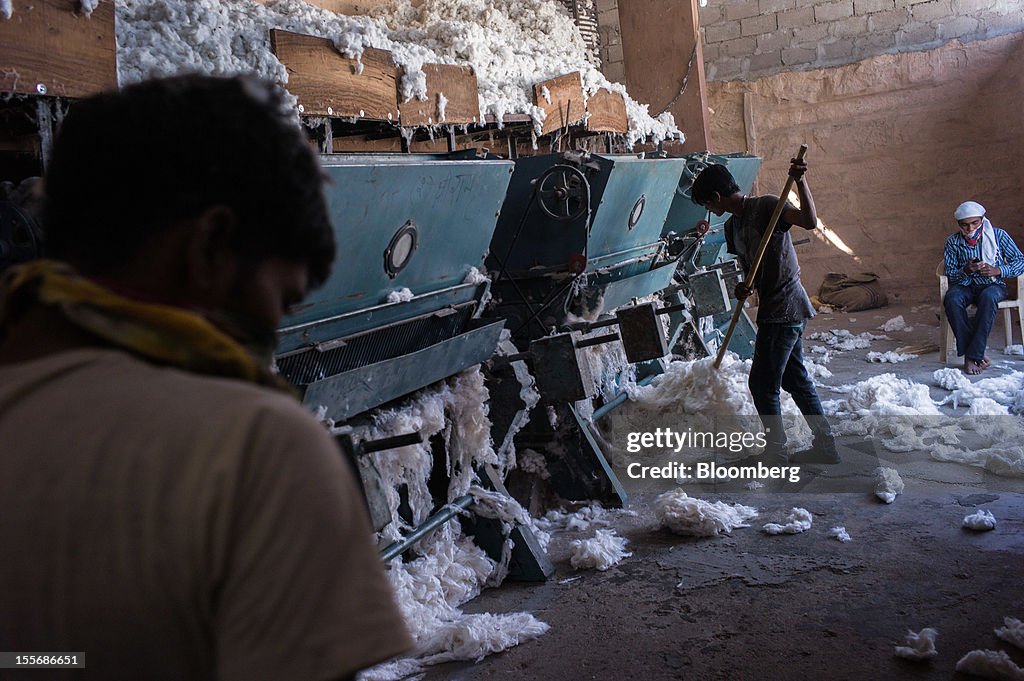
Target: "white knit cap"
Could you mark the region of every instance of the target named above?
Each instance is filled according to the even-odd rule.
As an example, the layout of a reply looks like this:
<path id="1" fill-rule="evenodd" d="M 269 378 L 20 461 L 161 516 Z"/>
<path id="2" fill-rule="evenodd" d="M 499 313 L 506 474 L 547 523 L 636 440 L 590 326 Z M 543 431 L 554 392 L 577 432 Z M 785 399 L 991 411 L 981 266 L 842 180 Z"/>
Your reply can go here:
<path id="1" fill-rule="evenodd" d="M 961 204 L 956 210 L 954 216 L 957 221 L 972 217 L 981 217 L 985 215 L 986 211 L 982 205 L 973 201 L 968 201 Z"/>

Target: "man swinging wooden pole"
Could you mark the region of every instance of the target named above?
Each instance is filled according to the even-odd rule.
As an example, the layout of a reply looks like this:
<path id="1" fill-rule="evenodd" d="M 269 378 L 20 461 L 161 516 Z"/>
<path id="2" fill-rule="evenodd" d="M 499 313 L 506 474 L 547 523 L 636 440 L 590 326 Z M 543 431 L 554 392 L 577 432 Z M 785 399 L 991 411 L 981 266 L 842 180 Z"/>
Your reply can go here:
<path id="1" fill-rule="evenodd" d="M 746 281 L 751 283 L 755 281 L 771 237 L 786 205 L 786 200 L 780 200 L 776 205 L 749 270 L 746 274 Z M 714 365 L 715 369 L 719 368 L 743 309 L 743 301 L 741 298 L 736 305 L 728 328 L 718 351 Z M 791 172 L 788 176 L 781 196 L 785 198 L 789 196 L 796 179 Z M 808 147 L 804 143 L 799 149 L 795 162 L 802 163 Z"/>
<path id="2" fill-rule="evenodd" d="M 795 225 L 810 230 L 817 227 L 815 207 L 805 175 L 807 168 L 804 158 L 807 147 L 803 144 L 792 163 L 782 197 L 743 195 L 728 169 L 720 165 L 707 166 L 695 179 L 691 192 L 692 200 L 718 215 L 731 214 L 724 228 L 728 251 L 736 255 L 746 274 L 745 281 L 737 285 L 735 292 L 738 302 L 714 363 L 717 370 L 720 366 L 742 309 L 742 303 L 756 287 L 759 295 L 756 338 L 748 385 L 766 435 L 766 446 L 763 459 L 770 462 L 835 463 L 839 460 L 829 426 L 824 418 L 819 398 L 803 364 L 802 339 L 805 324 L 815 313 L 800 280 L 800 269 L 789 231 Z M 813 449 L 790 456 L 781 415 L 780 392 L 783 388 L 791 394 L 814 433 Z M 787 199 L 794 185 L 799 196 L 799 208 L 788 203 Z"/>

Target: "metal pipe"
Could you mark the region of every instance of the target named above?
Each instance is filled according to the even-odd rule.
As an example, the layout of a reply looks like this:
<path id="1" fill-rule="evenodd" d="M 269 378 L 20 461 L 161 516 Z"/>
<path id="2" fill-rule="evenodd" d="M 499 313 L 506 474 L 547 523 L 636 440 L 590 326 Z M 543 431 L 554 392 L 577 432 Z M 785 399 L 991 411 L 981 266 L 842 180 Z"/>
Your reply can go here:
<path id="1" fill-rule="evenodd" d="M 423 437 L 420 432 L 416 431 L 410 433 L 374 440 L 361 442 L 359 454 L 366 454 L 423 443 Z"/>
<path id="2" fill-rule="evenodd" d="M 580 340 L 575 343 L 575 347 L 578 349 L 594 346 L 613 341 L 619 340 L 619 335 L 616 333 L 613 333 Z"/>
<path id="3" fill-rule="evenodd" d="M 625 390 L 615 396 L 612 400 L 595 410 L 592 417 L 592 421 L 596 422 L 628 399 L 628 394 Z M 659 374 L 653 374 L 637 382 L 637 387 L 642 387 L 650 384 Z"/>
<path id="4" fill-rule="evenodd" d="M 416 542 L 433 530 L 447 522 L 464 510 L 473 502 L 473 497 L 467 494 L 446 505 L 438 512 L 429 518 L 404 538 L 388 546 L 381 552 L 381 556 L 384 561 L 388 561 L 400 555 L 407 550 Z"/>

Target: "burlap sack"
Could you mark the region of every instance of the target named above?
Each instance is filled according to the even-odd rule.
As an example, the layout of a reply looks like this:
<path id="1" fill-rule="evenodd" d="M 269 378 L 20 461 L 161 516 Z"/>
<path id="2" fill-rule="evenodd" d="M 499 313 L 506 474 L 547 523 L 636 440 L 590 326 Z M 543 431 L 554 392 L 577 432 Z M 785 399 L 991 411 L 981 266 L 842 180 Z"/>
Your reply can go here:
<path id="1" fill-rule="evenodd" d="M 824 303 L 850 312 L 887 306 L 887 295 L 881 290 L 877 274 L 865 272 L 848 276 L 843 273 L 828 273 L 819 289 L 818 298 Z"/>

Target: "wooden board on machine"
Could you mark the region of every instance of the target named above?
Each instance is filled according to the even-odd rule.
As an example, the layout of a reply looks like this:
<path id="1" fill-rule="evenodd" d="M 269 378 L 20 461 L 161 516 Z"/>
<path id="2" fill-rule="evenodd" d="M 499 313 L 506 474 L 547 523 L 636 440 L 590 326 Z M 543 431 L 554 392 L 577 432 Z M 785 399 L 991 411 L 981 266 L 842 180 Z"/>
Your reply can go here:
<path id="1" fill-rule="evenodd" d="M 402 126 L 423 126 L 440 124 L 459 125 L 477 123 L 479 119 L 479 100 L 477 79 L 472 67 L 438 64 L 424 64 L 423 69 L 426 76 L 426 100 L 413 99 L 400 104 Z M 441 121 L 438 94 L 443 95 L 446 101 L 444 121 Z"/>
<path id="2" fill-rule="evenodd" d="M 593 131 L 624 133 L 628 131 L 628 122 L 624 98 L 620 93 L 601 88 L 584 103 L 584 98 L 580 72 L 576 72 L 534 84 L 534 103 L 545 110 L 547 114 L 542 126 L 542 135 L 580 122 L 586 117 L 586 127 Z M 546 87 L 548 97 L 543 96 Z"/>
<path id="3" fill-rule="evenodd" d="M 81 12 L 79 0 L 13 0 L 11 19 L 0 18 L 0 92 L 9 92 L 79 98 L 117 87 L 114 0 L 103 0 L 88 18 Z"/>
<path id="4" fill-rule="evenodd" d="M 271 42 L 274 53 L 287 69 L 289 77 L 287 88 L 298 100 L 304 114 L 343 117 L 357 117 L 380 120 L 397 120 L 399 115 L 397 91 L 398 69 L 393 63 L 389 52 L 368 47 L 363 53 L 361 73 L 358 60 L 347 58 L 338 51 L 330 40 L 275 29 L 271 31 Z"/>
<path id="5" fill-rule="evenodd" d="M 618 92 L 613 92 L 604 88 L 600 88 L 588 99 L 586 108 L 589 115 L 587 122 L 587 129 L 594 131 L 621 133 L 628 132 L 628 121 L 625 102 L 622 94 Z"/>
<path id="6" fill-rule="evenodd" d="M 541 134 L 546 134 L 579 122 L 585 117 L 584 100 L 581 77 L 579 71 L 534 84 L 534 104 L 544 110 L 546 114 L 541 130 Z M 543 95 L 546 88 L 547 96 Z"/>

